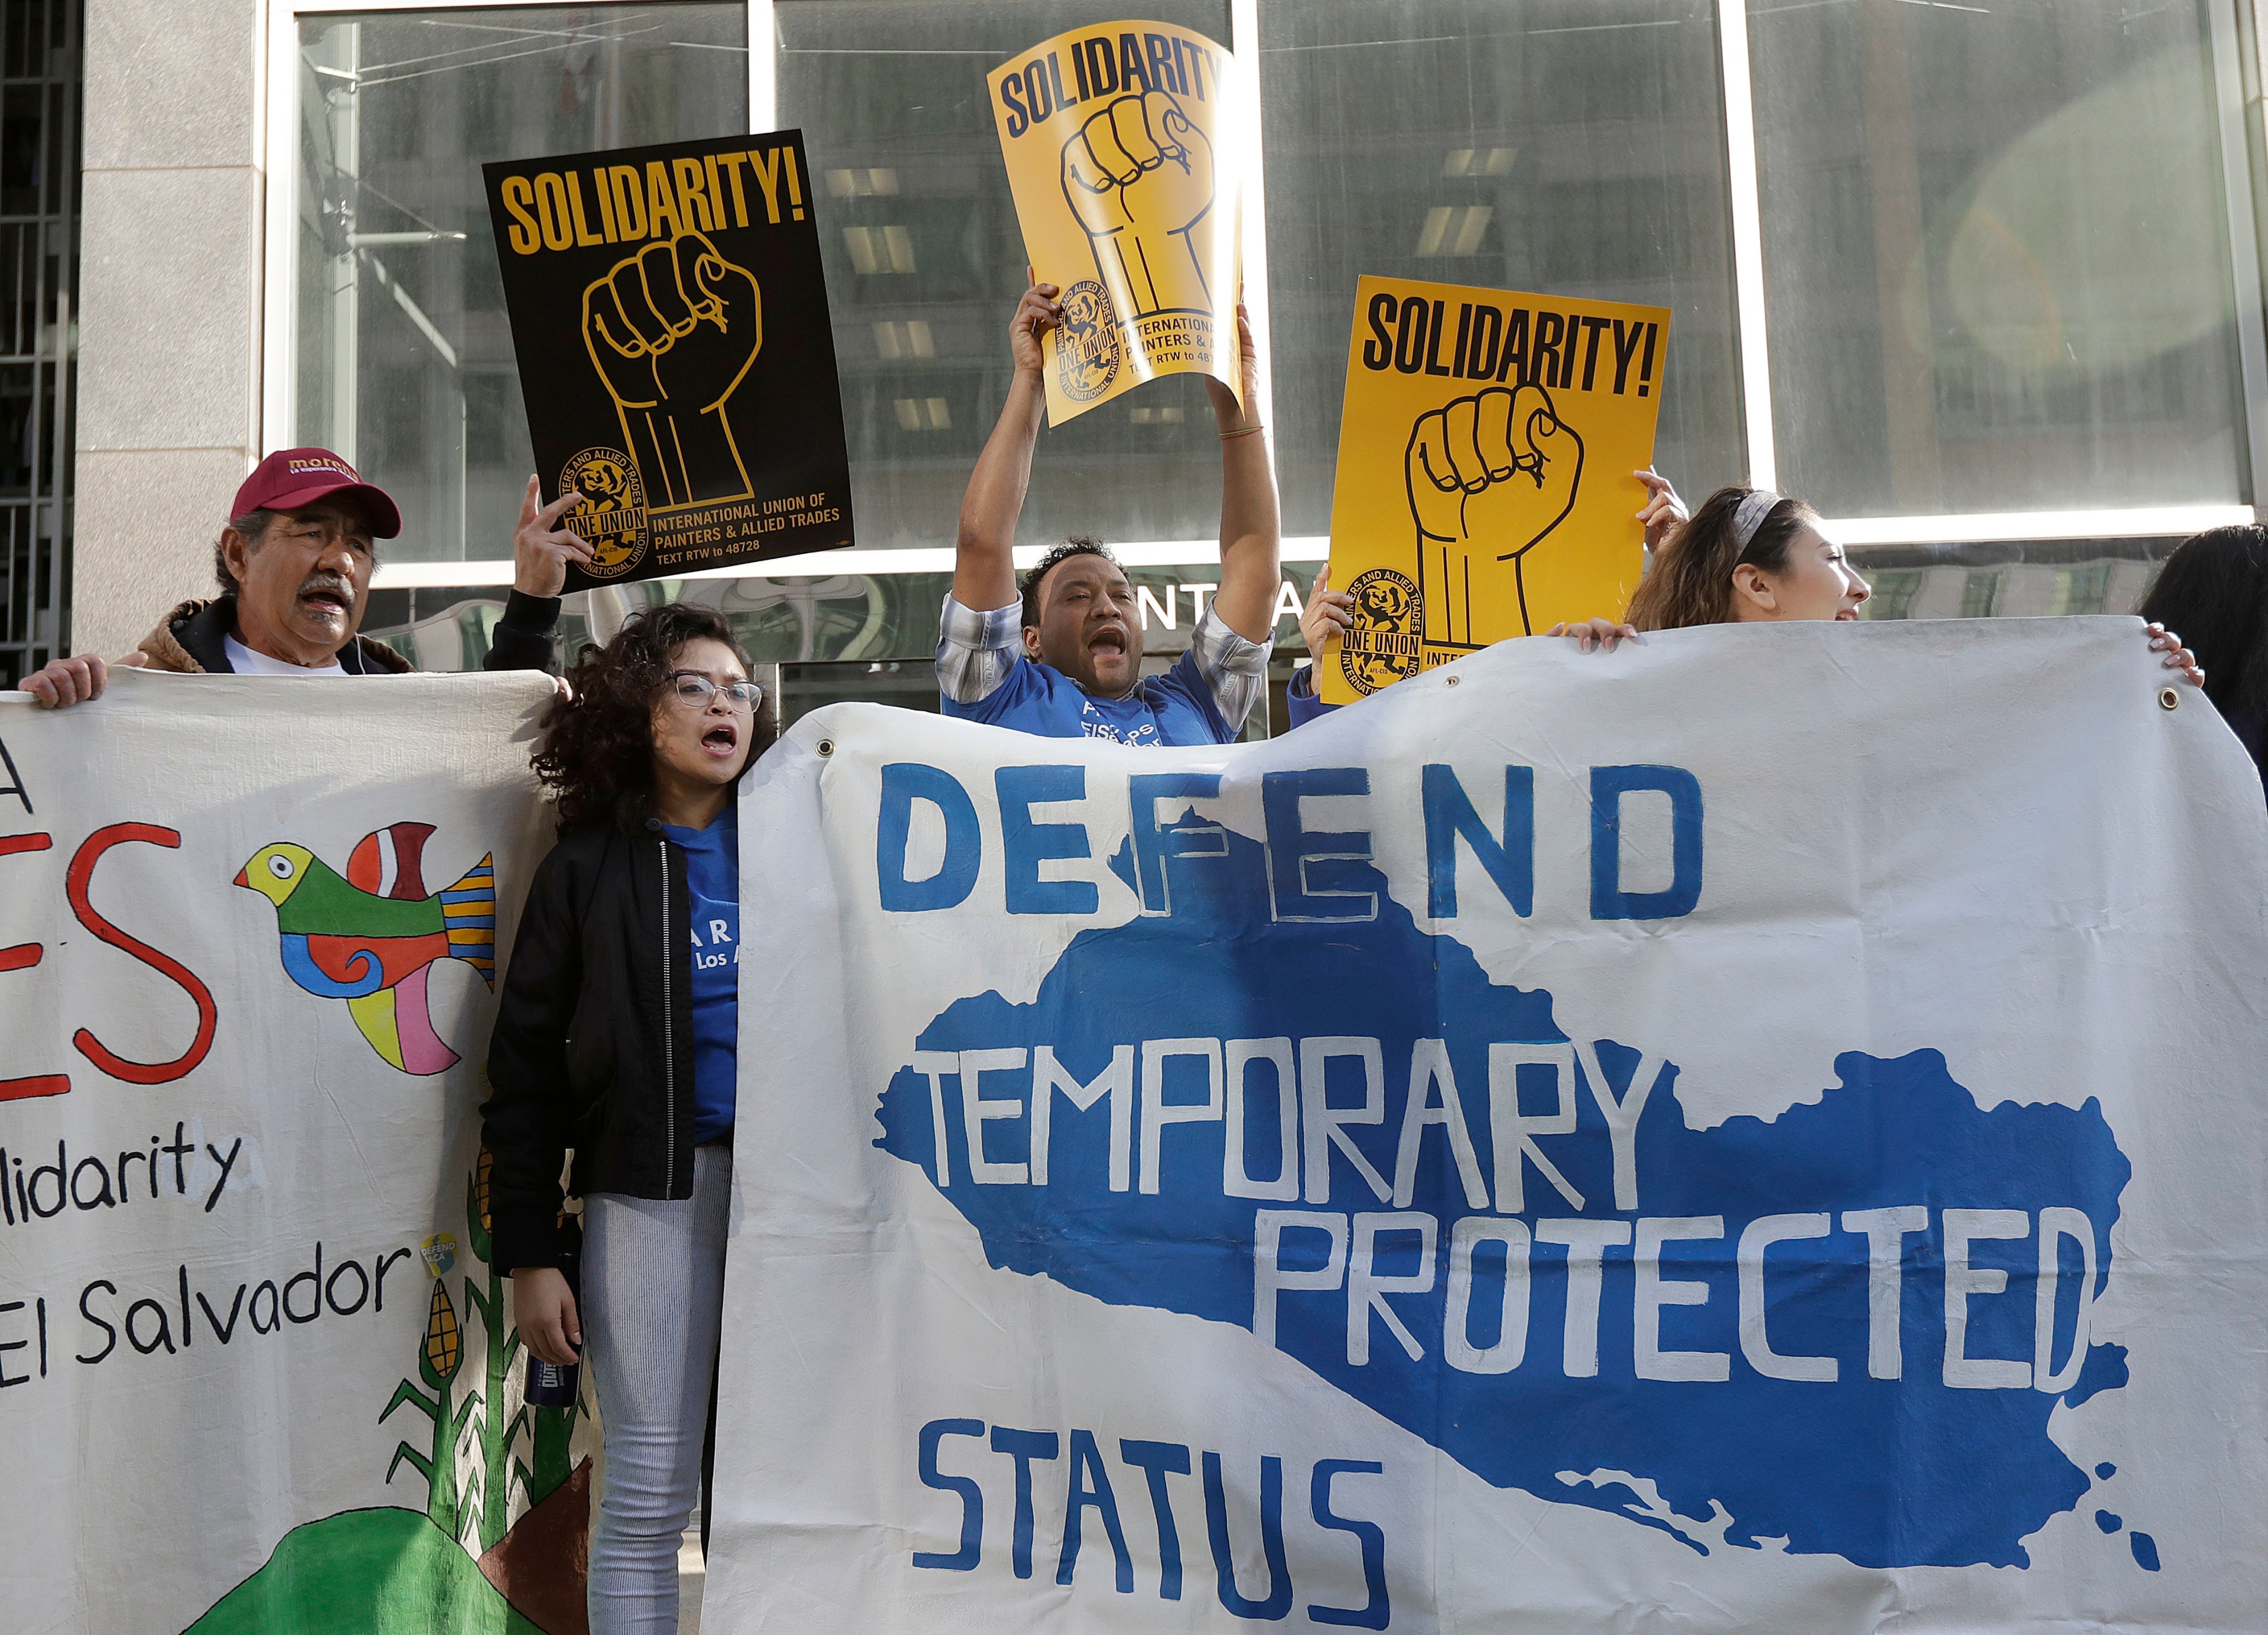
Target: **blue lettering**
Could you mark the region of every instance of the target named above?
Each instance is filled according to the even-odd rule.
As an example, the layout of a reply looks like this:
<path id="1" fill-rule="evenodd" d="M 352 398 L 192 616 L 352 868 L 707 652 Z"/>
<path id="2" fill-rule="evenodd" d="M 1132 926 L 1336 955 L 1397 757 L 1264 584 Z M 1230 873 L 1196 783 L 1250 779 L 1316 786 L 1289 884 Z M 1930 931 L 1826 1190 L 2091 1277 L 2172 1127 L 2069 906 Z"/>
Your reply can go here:
<path id="1" fill-rule="evenodd" d="M 994 1425 L 990 1440 L 993 1451 L 1010 1455 L 1015 1464 L 1013 1526 L 1012 1538 L 1012 1566 L 1015 1578 L 1029 1579 L 1033 1573 L 1032 1555 L 1034 1524 L 1030 1462 L 1035 1458 L 1053 1461 L 1059 1457 L 1060 1439 L 1055 1432 L 1025 1431 Z"/>
<path id="2" fill-rule="evenodd" d="M 1263 774 L 1263 803 L 1269 857 L 1269 875 L 1275 919 L 1295 922 L 1369 922 L 1376 919 L 1378 901 L 1375 892 L 1317 884 L 1318 880 L 1346 880 L 1359 877 L 1346 865 L 1366 865 L 1372 854 L 1367 831 L 1329 832 L 1304 829 L 1299 805 L 1304 798 L 1368 794 L 1369 775 L 1365 768 L 1319 768 Z M 1311 872 L 1318 865 L 1340 866 Z"/>
<path id="3" fill-rule="evenodd" d="M 1069 1487 L 1057 1580 L 1059 1585 L 1072 1584 L 1081 1543 L 1084 1512 L 1091 1506 L 1098 1511 L 1116 1558 L 1116 1591 L 1128 1594 L 1134 1589 L 1133 1564 L 1126 1544 L 1112 1487 L 1093 1432 L 1074 1428 L 1070 1434 L 1071 1458 Z"/>
<path id="4" fill-rule="evenodd" d="M 1127 1464 L 1145 1471 L 1157 1524 L 1160 1567 L 1160 1599 L 1181 1599 L 1182 1570 L 1180 1543 L 1165 1476 L 1169 1473 L 1186 1475 L 1191 1471 L 1189 1451 L 1186 1445 L 1138 1440 L 1121 1440 L 1121 1455 Z"/>
<path id="5" fill-rule="evenodd" d="M 1270 1455 L 1261 1459 L 1260 1515 L 1263 1553 L 1270 1576 L 1269 1591 L 1264 1599 L 1250 1599 L 1240 1593 L 1235 1576 L 1235 1557 L 1228 1529 L 1224 1478 L 1219 1454 L 1206 1451 L 1202 1462 L 1209 1539 L 1217 1571 L 1218 1593 L 1224 1608 L 1235 1617 L 1272 1621 L 1284 1620 L 1290 1609 L 1293 1590 L 1285 1557 L 1282 1523 L 1282 1460 Z"/>
<path id="6" fill-rule="evenodd" d="M 976 885 L 981 857 L 981 839 L 974 805 L 963 786 L 946 771 L 923 763 L 898 762 L 883 767 L 877 840 L 877 865 L 880 905 L 885 911 L 914 912 L 954 908 L 966 900 Z M 935 873 L 920 880 L 909 880 L 905 872 L 913 801 L 924 800 L 938 809 L 945 824 L 946 840 L 943 857 Z"/>
<path id="7" fill-rule="evenodd" d="M 1257 1509 L 1267 1582 L 1264 1597 L 1248 1597 L 1239 1589 L 1222 1455 L 1209 1451 L 1202 1456 L 1207 1528 L 1222 1605 L 1240 1617 L 1278 1622 L 1288 1617 L 1295 1595 L 1282 1526 L 1283 1459 L 1262 1455 Z M 1099 1432 L 1074 1427 L 1068 1432 L 1068 1483 L 1055 1583 L 1073 1586 L 1089 1510 L 1098 1515 L 1113 1552 L 1115 1593 L 1134 1593 L 1135 1566 Z M 1391 1604 L 1385 1573 L 1386 1536 L 1381 1524 L 1334 1512 L 1332 1482 L 1340 1476 L 1383 1474 L 1379 1461 L 1326 1459 L 1312 1467 L 1311 1508 L 1320 1528 L 1352 1536 L 1359 1544 L 1366 1601 L 1359 1609 L 1309 1606 L 1308 1616 L 1316 1624 L 1378 1630 L 1388 1627 Z M 986 1440 L 987 1425 L 977 1418 L 939 1418 L 922 1425 L 918 1434 L 918 1475 L 924 1487 L 957 1495 L 962 1503 L 959 1549 L 952 1553 L 916 1551 L 912 1565 L 924 1569 L 968 1572 L 981 1565 L 984 1501 L 978 1480 L 939 1469 L 939 1447 L 949 1435 Z M 1156 1524 L 1161 1601 L 1182 1599 L 1183 1554 L 1167 1477 L 1192 1473 L 1191 1448 L 1184 1443 L 1129 1439 L 1117 1441 L 1123 1464 L 1145 1475 Z M 1032 1462 L 1058 1460 L 1064 1449 L 1060 1432 L 995 1425 L 990 1428 L 990 1446 L 1015 1462 L 1015 1513 L 1011 1566 L 1019 1579 L 1034 1576 Z"/>
<path id="8" fill-rule="evenodd" d="M 998 768 L 995 774 L 1003 834 L 1006 909 L 1012 914 L 1094 914 L 1099 904 L 1097 887 L 1091 880 L 1042 880 L 1038 865 L 1047 860 L 1090 858 L 1089 836 L 1082 824 L 1037 822 L 1029 813 L 1035 804 L 1085 799 L 1085 767 L 1061 764 Z"/>
<path id="9" fill-rule="evenodd" d="M 1138 774 L 1129 777 L 1132 840 L 1137 870 L 1138 892 L 1145 915 L 1161 916 L 1173 912 L 1166 865 L 1169 859 L 1187 858 L 1226 858 L 1229 850 L 1226 831 L 1218 824 L 1197 820 L 1191 808 L 1164 829 L 1158 823 L 1160 800 L 1214 799 L 1219 794 L 1219 775 L 1198 773 Z"/>
<path id="10" fill-rule="evenodd" d="M 1534 771 L 1531 767 L 1507 765 L 1505 770 L 1505 798 L 1502 842 L 1490 834 L 1450 766 L 1427 763 L 1422 770 L 1422 792 L 1429 879 L 1429 915 L 1436 919 L 1457 917 L 1456 842 L 1462 836 L 1515 913 L 1524 917 L 1532 913 L 1534 889 Z"/>
<path id="11" fill-rule="evenodd" d="M 972 1419 L 939 1419 L 922 1426 L 919 1438 L 919 1477 L 925 1487 L 958 1493 L 963 1504 L 960 1550 L 953 1554 L 916 1551 L 911 1558 L 914 1567 L 966 1572 L 975 1569 L 980 1562 L 983 1513 L 983 1491 L 974 1478 L 941 1474 L 937 1462 L 939 1442 L 946 1434 L 982 1438 L 986 1431 L 983 1421 Z"/>
<path id="12" fill-rule="evenodd" d="M 1392 1615 L 1384 1568 L 1385 1541 L 1382 1528 L 1373 1522 L 1339 1516 L 1332 1511 L 1330 1489 L 1333 1478 L 1339 1474 L 1381 1474 L 1383 1466 L 1375 1461 L 1324 1460 L 1314 1465 L 1311 1484 L 1311 1511 L 1319 1527 L 1351 1534 L 1359 1541 L 1367 1602 L 1362 1609 L 1351 1609 L 1308 1605 L 1307 1612 L 1314 1623 L 1378 1630 L 1388 1628 Z"/>
<path id="13" fill-rule="evenodd" d="M 1703 799 L 1698 782 L 1690 771 L 1660 764 L 1592 768 L 1592 870 L 1591 915 L 1595 919 L 1655 919 L 1679 917 L 1693 911 L 1700 894 L 1703 873 Z M 1656 792 L 1667 795 L 1671 802 L 1672 881 L 1668 887 L 1656 892 L 1630 893 L 1621 889 L 1622 797 L 1635 792 Z"/>

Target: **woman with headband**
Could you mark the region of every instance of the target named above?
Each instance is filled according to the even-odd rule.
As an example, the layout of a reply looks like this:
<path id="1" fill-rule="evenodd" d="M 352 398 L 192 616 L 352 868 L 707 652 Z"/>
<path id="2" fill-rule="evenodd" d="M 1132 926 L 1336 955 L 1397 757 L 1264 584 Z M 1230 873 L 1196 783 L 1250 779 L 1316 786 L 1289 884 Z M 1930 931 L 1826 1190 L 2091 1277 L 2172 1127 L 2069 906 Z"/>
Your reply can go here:
<path id="1" fill-rule="evenodd" d="M 1639 633 L 1727 622 L 1855 620 L 1871 589 L 1848 563 L 1843 548 L 1821 532 L 1819 516 L 1808 504 L 1767 490 L 1730 487 L 1714 492 L 1656 555 L 1620 626 L 1601 620 L 1557 628 L 1550 633 L 1573 636 L 1587 652 L 1594 642 L 1607 649 Z M 2146 631 L 2151 647 L 2192 684 L 2203 684 L 2203 671 L 2177 637 L 2154 622 Z"/>
<path id="2" fill-rule="evenodd" d="M 1715 492 L 1656 549 L 1649 529 L 1651 564 L 1620 625 L 1604 618 L 1557 624 L 1546 635 L 1572 637 L 1586 653 L 1595 644 L 1608 651 L 1640 633 L 1720 623 L 1789 621 L 1854 621 L 1872 590 L 1848 562 L 1843 548 L 1821 532 L 1819 516 L 1808 503 L 1766 490 L 1729 486 Z M 2202 686 L 2204 673 L 2177 636 L 2152 622 L 2146 631 L 2152 649 L 2165 653 L 2164 665 Z M 1303 625 L 1315 651 L 1346 626 L 1318 597 Z M 1295 726 L 1332 708 L 1293 696 L 1292 711 Z"/>
<path id="3" fill-rule="evenodd" d="M 1819 531 L 1816 513 L 1807 504 L 1764 490 L 1728 488 L 1716 491 L 1666 544 L 1631 600 L 1624 629 L 1602 638 L 1611 646 L 1614 635 L 1716 623 L 1792 620 L 1855 620 L 1871 589 L 1848 563 L 1843 549 Z"/>

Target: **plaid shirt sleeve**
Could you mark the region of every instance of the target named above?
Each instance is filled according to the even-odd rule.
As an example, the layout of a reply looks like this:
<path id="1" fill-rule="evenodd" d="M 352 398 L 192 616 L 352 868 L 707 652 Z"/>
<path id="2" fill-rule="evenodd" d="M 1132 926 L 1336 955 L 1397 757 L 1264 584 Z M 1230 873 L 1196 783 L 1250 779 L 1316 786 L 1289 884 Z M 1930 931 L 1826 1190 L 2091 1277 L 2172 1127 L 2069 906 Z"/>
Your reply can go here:
<path id="1" fill-rule="evenodd" d="M 1021 600 L 998 609 L 982 612 L 964 607 L 947 593 L 942 606 L 935 666 L 941 694 L 957 704 L 970 705 L 981 701 L 999 689 L 1020 658 Z"/>
<path id="2" fill-rule="evenodd" d="M 1209 604 L 1192 635 L 1191 654 L 1198 673 L 1211 691 L 1221 716 L 1233 733 L 1241 733 L 1252 708 L 1266 691 L 1268 663 L 1273 639 L 1255 644 L 1221 622 Z"/>

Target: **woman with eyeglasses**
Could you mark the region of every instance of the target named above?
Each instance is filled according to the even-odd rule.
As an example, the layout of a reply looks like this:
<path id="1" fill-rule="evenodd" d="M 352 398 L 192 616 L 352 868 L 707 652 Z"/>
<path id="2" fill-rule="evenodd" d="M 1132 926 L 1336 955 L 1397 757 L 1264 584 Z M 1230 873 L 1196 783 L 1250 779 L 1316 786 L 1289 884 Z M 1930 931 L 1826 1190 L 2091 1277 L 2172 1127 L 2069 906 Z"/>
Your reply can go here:
<path id="1" fill-rule="evenodd" d="M 676 1631 L 678 1549 L 696 1496 L 719 1329 L 734 1107 L 740 925 L 735 784 L 774 726 L 729 623 L 712 608 L 674 603 L 633 616 L 603 649 L 585 647 L 569 675 L 573 695 L 553 704 L 533 765 L 556 800 L 560 837 L 534 875 L 515 939 L 487 1065 L 492 1093 L 483 1109 L 496 1262 L 512 1274 L 517 1327 L 534 1357 L 565 1366 L 588 1357 L 601 1422 L 608 1476 L 588 1556 L 588 1613 L 593 1635 Z M 566 1276 L 578 1250 L 562 1209 L 566 1191 L 583 1198 L 579 1297 Z"/>

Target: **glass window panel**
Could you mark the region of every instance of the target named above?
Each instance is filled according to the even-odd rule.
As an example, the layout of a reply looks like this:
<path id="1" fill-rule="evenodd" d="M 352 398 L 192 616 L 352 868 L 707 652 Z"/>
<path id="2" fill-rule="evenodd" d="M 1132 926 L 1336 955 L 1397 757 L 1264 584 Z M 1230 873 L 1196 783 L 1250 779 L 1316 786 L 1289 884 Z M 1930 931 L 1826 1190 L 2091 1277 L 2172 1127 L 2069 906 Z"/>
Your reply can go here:
<path id="1" fill-rule="evenodd" d="M 300 159 L 293 355 L 295 441 L 335 448 L 398 500 L 405 531 L 383 555 L 401 561 L 504 558 L 533 460 L 479 166 L 490 160 L 717 136 L 747 130 L 746 6 L 732 4 L 653 4 L 323 15 L 300 19 Z"/>
<path id="2" fill-rule="evenodd" d="M 1992 4 L 1916 4 L 1896 0 L 1763 0 L 1750 9 L 1776 440 L 1781 483 L 1836 516 L 1895 515 L 2241 501 L 2242 431 L 2230 271 L 2204 6 L 2117 4 L 2107 0 L 1992 0 Z"/>
<path id="3" fill-rule="evenodd" d="M 985 75 L 1019 51 L 1069 28 L 1133 16 L 1187 26 L 1228 43 L 1228 8 L 1223 0 L 1151 0 L 1130 10 L 1122 0 L 783 0 L 777 5 L 778 122 L 804 130 L 812 168 L 821 176 L 821 220 L 862 547 L 936 547 L 951 542 L 971 468 L 998 414 L 1012 373 L 1005 329 L 1027 277 L 1025 256 L 985 86 Z M 1116 541 L 1215 539 L 1219 524 L 1219 460 L 1213 419 L 1201 382 L 1182 375 L 1152 384 L 1042 435 L 1020 536 L 1028 543 L 1086 532 Z"/>
<path id="4" fill-rule="evenodd" d="M 1260 14 L 1275 410 L 1287 533 L 1327 533 L 1355 284 L 1366 273 L 1668 306 L 1674 311 L 1656 461 L 1687 492 L 1704 493 L 1742 469 L 1714 8 L 1666 0 L 1263 0 Z"/>

